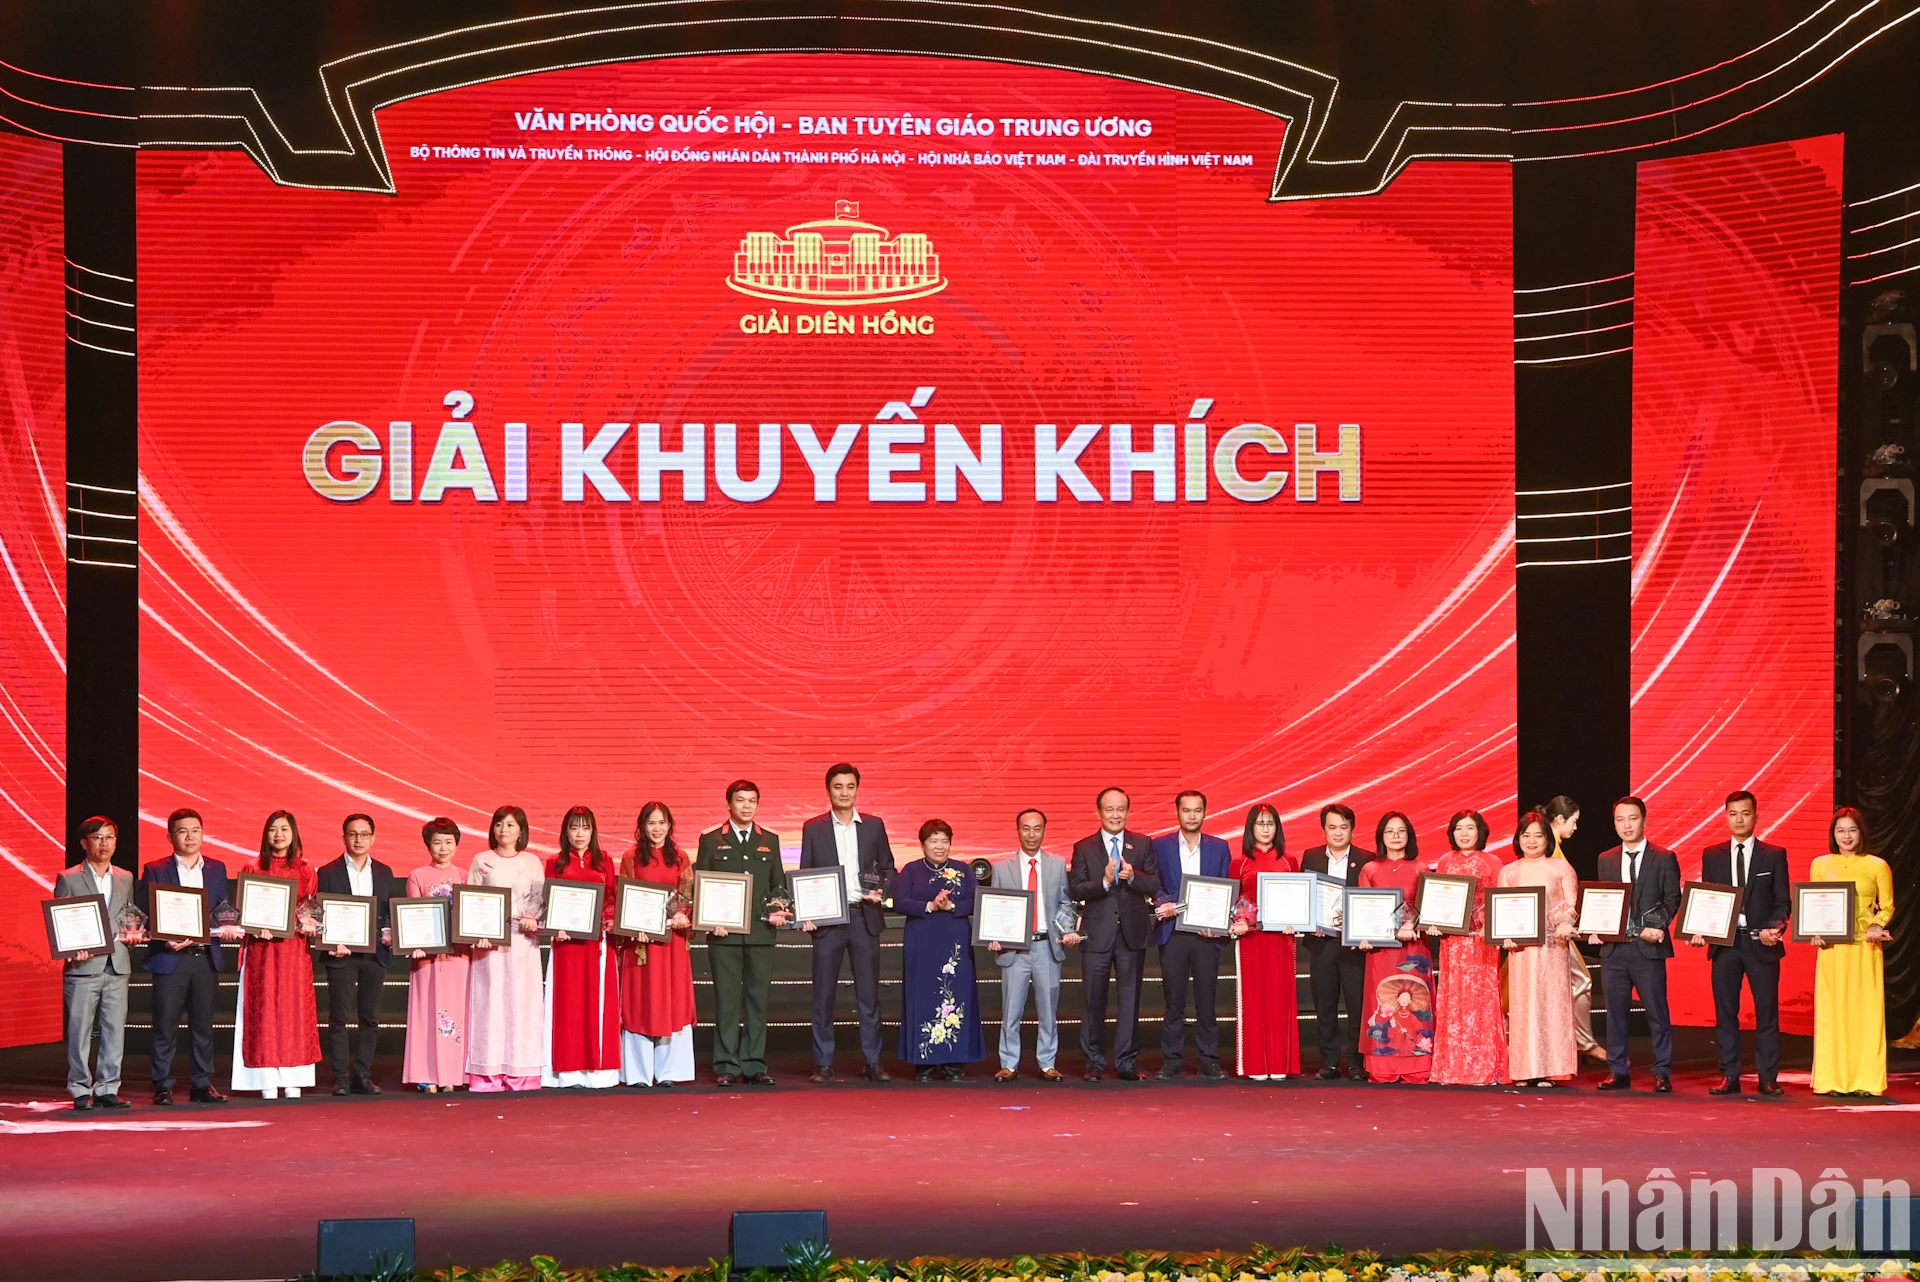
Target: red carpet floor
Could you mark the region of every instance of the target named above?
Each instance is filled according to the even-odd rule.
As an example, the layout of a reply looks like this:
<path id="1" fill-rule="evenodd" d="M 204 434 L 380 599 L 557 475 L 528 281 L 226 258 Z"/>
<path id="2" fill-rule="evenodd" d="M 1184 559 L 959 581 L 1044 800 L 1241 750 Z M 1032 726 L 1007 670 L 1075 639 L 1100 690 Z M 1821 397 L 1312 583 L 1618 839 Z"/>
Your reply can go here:
<path id="1" fill-rule="evenodd" d="M 732 1209 L 827 1208 L 834 1249 L 861 1257 L 1300 1244 L 1410 1251 L 1442 1246 L 1522 1246 L 1524 1168 L 1598 1167 L 1637 1184 L 1655 1166 L 1748 1184 L 1753 1166 L 1795 1166 L 1810 1183 L 1831 1165 L 1857 1178 L 1914 1176 L 1920 1165 L 1920 1093 L 1910 1057 L 1888 1103 L 1815 1099 L 1801 1079 L 1784 1101 L 1710 1099 L 1702 1072 L 1683 1073 L 1674 1096 L 1595 1094 L 1590 1085 L 1554 1093 L 1309 1083 L 991 1084 L 980 1066 L 967 1083 L 808 1086 L 790 1062 L 777 1088 L 719 1093 L 708 1087 L 439 1098 L 392 1090 L 384 1097 L 150 1108 L 141 1090 L 130 1114 L 77 1116 L 61 1103 L 56 1047 L 1 1054 L 0 1276 L 41 1279 L 281 1278 L 314 1268 L 315 1221 L 321 1217 L 415 1216 L 421 1265 L 553 1254 L 566 1263 L 694 1263 L 723 1254 Z"/>

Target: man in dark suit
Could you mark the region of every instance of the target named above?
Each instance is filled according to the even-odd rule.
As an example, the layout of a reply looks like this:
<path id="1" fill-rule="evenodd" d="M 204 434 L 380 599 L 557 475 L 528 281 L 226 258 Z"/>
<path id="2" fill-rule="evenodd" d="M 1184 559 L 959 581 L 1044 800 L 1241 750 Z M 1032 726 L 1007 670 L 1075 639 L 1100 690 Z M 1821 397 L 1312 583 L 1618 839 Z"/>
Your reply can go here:
<path id="1" fill-rule="evenodd" d="M 1366 1080 L 1359 1044 L 1360 1028 L 1370 1009 L 1364 997 L 1365 954 L 1358 949 L 1343 947 L 1337 936 L 1309 935 L 1305 941 L 1309 952 L 1310 984 L 1316 1014 L 1321 1066 L 1316 1077 L 1323 1081 L 1340 1078 L 1344 1058 L 1346 1076 L 1355 1081 Z M 1375 853 L 1350 845 L 1355 825 L 1355 813 L 1345 804 L 1334 803 L 1321 807 L 1320 822 L 1326 843 L 1307 849 L 1302 855 L 1302 871 L 1321 874 L 1347 886 L 1359 886 L 1360 867 L 1376 858 Z M 1338 1019 L 1342 1000 L 1348 1012 L 1344 1031 Z"/>
<path id="2" fill-rule="evenodd" d="M 1069 894 L 1083 903 L 1083 1017 L 1081 1036 L 1088 1081 L 1101 1081 L 1108 1063 L 1104 1029 L 1108 983 L 1117 974 L 1119 982 L 1118 1008 L 1112 1062 L 1121 1080 L 1140 1080 L 1136 1070 L 1138 1009 L 1142 989 L 1145 949 L 1155 930 L 1151 905 L 1161 886 L 1151 839 L 1126 829 L 1131 800 L 1122 788 L 1102 789 L 1096 800 L 1101 829 L 1075 844 L 1070 859 Z"/>
<path id="3" fill-rule="evenodd" d="M 1164 1000 L 1161 1079 L 1178 1080 L 1185 1043 L 1186 1001 L 1189 982 L 1194 992 L 1196 1049 L 1202 1078 L 1223 1078 L 1225 1074 L 1219 1063 L 1216 1011 L 1217 978 L 1225 936 L 1177 931 L 1175 925 L 1183 876 L 1227 877 L 1231 859 L 1225 840 L 1200 832 L 1207 816 L 1207 800 L 1201 791 L 1188 789 L 1175 798 L 1178 831 L 1155 838 L 1153 848 L 1162 888 L 1154 939 L 1160 950 Z"/>
<path id="4" fill-rule="evenodd" d="M 802 830 L 800 868 L 841 868 L 846 887 L 849 924 L 816 927 L 809 922 L 802 928 L 812 934 L 812 1032 L 814 1072 L 809 1080 L 819 1085 L 833 1081 L 835 999 L 843 958 L 851 959 L 865 1078 L 874 1081 L 890 1080 L 880 1065 L 882 1050 L 879 987 L 880 940 L 885 924 L 883 902 L 893 887 L 895 860 L 883 821 L 877 816 L 856 811 L 861 776 L 854 765 L 842 762 L 828 768 L 826 781 L 831 811 L 806 821 Z"/>
<path id="5" fill-rule="evenodd" d="M 370 857 L 376 830 L 371 816 L 356 812 L 343 821 L 344 854 L 317 870 L 317 889 L 322 893 L 374 898 L 379 929 L 374 953 L 353 953 L 341 947 L 324 956 L 328 988 L 330 1061 L 334 1079 L 333 1095 L 382 1093 L 371 1077 L 379 1029 L 379 1006 L 391 954 L 388 944 L 389 899 L 399 896 L 403 888 L 387 865 Z M 359 1029 L 349 1072 L 349 1022 L 357 1008 Z"/>
<path id="6" fill-rule="evenodd" d="M 766 1010 L 771 988 L 776 930 L 788 922 L 788 913 L 765 911 L 771 896 L 787 897 L 788 889 L 778 836 L 754 823 L 760 796 L 756 783 L 736 779 L 725 792 L 730 817 L 720 827 L 701 834 L 694 870 L 747 873 L 751 878 L 747 909 L 750 926 L 746 932 L 713 931 L 708 938 L 708 951 L 716 1016 L 714 1058 L 717 1086 L 730 1087 L 739 1084 L 771 1086 L 775 1080 L 765 1072 Z"/>
<path id="7" fill-rule="evenodd" d="M 98 952 L 81 952 L 65 962 L 63 980 L 68 1062 L 68 1087 L 75 1110 L 120 1109 L 131 1107 L 119 1098 L 131 963 L 130 947 L 119 939 L 119 918 L 132 905 L 135 890 L 132 875 L 112 862 L 117 843 L 117 824 L 102 815 L 83 820 L 78 832 L 85 859 L 56 877 L 54 895 L 63 898 L 99 895 L 105 903 L 110 945 Z M 91 1054 L 97 1045 L 97 1068 Z"/>
<path id="8" fill-rule="evenodd" d="M 1774 1098 L 1784 1094 L 1778 1083 L 1779 969 L 1785 950 L 1782 938 L 1790 916 L 1790 877 L 1786 850 L 1756 838 L 1757 803 L 1753 793 L 1742 790 L 1728 795 L 1724 811 L 1731 839 L 1706 848 L 1702 857 L 1702 879 L 1709 883 L 1744 888 L 1741 910 L 1732 946 L 1708 944 L 1722 1081 L 1708 1093 L 1734 1096 L 1740 1094 L 1740 996 L 1743 977 L 1752 994 L 1756 1027 L 1755 1050 L 1760 1095 Z M 1707 942 L 1696 936 L 1690 942 L 1697 946 Z"/>
<path id="9" fill-rule="evenodd" d="M 187 1017 L 192 1054 L 191 1099 L 198 1104 L 224 1102 L 228 1097 L 213 1086 L 213 1011 L 221 953 L 217 936 L 208 944 L 154 943 L 144 967 L 152 976 L 152 1047 L 150 1065 L 154 1104 L 173 1106 L 175 1043 L 183 1010 Z M 173 854 L 145 865 L 141 883 L 194 886 L 205 889 L 208 910 L 230 900 L 230 884 L 224 863 L 202 856 L 203 822 L 197 811 L 182 808 L 168 816 L 168 835 Z"/>
<path id="10" fill-rule="evenodd" d="M 1602 1090 L 1624 1090 L 1630 1087 L 1628 1044 L 1631 1002 L 1636 991 L 1646 1012 L 1654 1054 L 1652 1073 L 1656 1093 L 1671 1093 L 1672 1043 L 1666 965 L 1674 950 L 1668 930 L 1679 907 L 1681 883 L 1678 861 L 1673 852 L 1653 845 L 1645 837 L 1646 809 L 1643 800 L 1628 795 L 1614 804 L 1614 824 L 1622 844 L 1599 856 L 1598 880 L 1630 883 L 1628 922 L 1629 940 L 1602 944 L 1603 989 L 1607 1008 L 1609 1079 L 1597 1087 Z"/>

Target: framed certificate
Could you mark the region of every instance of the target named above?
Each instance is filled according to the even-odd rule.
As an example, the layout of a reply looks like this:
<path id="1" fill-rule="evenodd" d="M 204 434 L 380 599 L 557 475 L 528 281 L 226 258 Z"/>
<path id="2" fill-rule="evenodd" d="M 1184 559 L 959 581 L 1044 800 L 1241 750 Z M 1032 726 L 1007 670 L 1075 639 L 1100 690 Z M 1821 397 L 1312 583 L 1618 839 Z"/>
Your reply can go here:
<path id="1" fill-rule="evenodd" d="M 1319 880 L 1315 874 L 1303 873 L 1262 872 L 1256 878 L 1257 907 L 1259 927 L 1262 931 L 1310 934 L 1315 933 L 1315 883 Z"/>
<path id="2" fill-rule="evenodd" d="M 603 882 L 554 878 L 543 882 L 543 932 L 549 934 L 566 933 L 571 941 L 600 940 L 603 927 L 603 907 L 606 888 Z"/>
<path id="3" fill-rule="evenodd" d="M 1175 931 L 1191 933 L 1227 934 L 1232 924 L 1233 911 L 1241 890 L 1238 879 L 1195 875 L 1181 877 L 1179 911 L 1175 919 Z"/>
<path id="4" fill-rule="evenodd" d="M 108 952 L 113 946 L 107 918 L 107 905 L 104 896 L 90 895 L 42 900 L 43 911 L 52 959 L 69 960 L 82 951 L 94 956 Z"/>
<path id="5" fill-rule="evenodd" d="M 1603 942 L 1621 942 L 1627 939 L 1627 916 L 1632 884 L 1624 882 L 1580 881 L 1576 909 L 1576 938 L 1583 939 L 1596 936 Z"/>
<path id="6" fill-rule="evenodd" d="M 432 955 L 449 953 L 452 947 L 451 916 L 451 897 L 391 898 L 389 905 L 394 952 L 405 956 L 417 951 Z"/>
<path id="7" fill-rule="evenodd" d="M 509 945 L 514 924 L 512 918 L 512 890 L 506 887 L 467 885 L 453 885 L 451 899 L 452 943 L 472 945 L 484 942 L 495 947 Z"/>
<path id="8" fill-rule="evenodd" d="M 1731 945 L 1734 941 L 1744 890 L 1736 887 L 1702 882 L 1689 882 L 1684 884 L 1677 920 L 1671 930 L 1680 939 L 1702 938 L 1710 944 Z"/>
<path id="9" fill-rule="evenodd" d="M 210 924 L 207 894 L 204 889 L 160 883 L 146 883 L 151 919 L 149 934 L 154 941 L 205 943 L 210 939 Z"/>
<path id="10" fill-rule="evenodd" d="M 241 874 L 236 878 L 235 903 L 240 915 L 239 926 L 250 935 L 266 934 L 276 939 L 291 938 L 295 933 L 295 913 L 298 897 L 298 883 L 292 879 L 259 874 Z"/>
<path id="11" fill-rule="evenodd" d="M 836 866 L 792 871 L 787 874 L 792 905 L 792 916 L 795 924 L 811 923 L 817 926 L 849 924 L 846 881 L 842 869 Z"/>
<path id="12" fill-rule="evenodd" d="M 671 937 L 670 906 L 674 892 L 671 886 L 656 882 L 622 877 L 616 882 L 614 919 L 606 929 L 609 934 L 654 943 L 664 943 Z"/>
<path id="13" fill-rule="evenodd" d="M 1315 877 L 1316 916 L 1314 933 L 1325 936 L 1338 936 L 1341 932 L 1342 913 L 1344 906 L 1344 895 L 1347 888 L 1344 882 L 1336 881 L 1319 874 L 1309 874 Z"/>
<path id="14" fill-rule="evenodd" d="M 320 932 L 313 940 L 313 948 L 328 951 L 343 947 L 354 953 L 371 953 L 377 950 L 377 905 L 374 898 L 322 893 L 318 896 Z"/>
<path id="15" fill-rule="evenodd" d="M 1807 944 L 1820 939 L 1830 943 L 1848 943 L 1856 941 L 1856 884 L 1849 881 L 1803 882 L 1793 884 L 1791 940 Z"/>
<path id="16" fill-rule="evenodd" d="M 1341 944 L 1349 946 L 1364 942 L 1375 945 L 1397 945 L 1403 899 L 1402 892 L 1396 888 L 1345 887 L 1342 913 Z"/>
<path id="17" fill-rule="evenodd" d="M 1029 891 L 982 887 L 977 889 L 972 917 L 973 923 L 972 942 L 976 944 L 998 943 L 1003 951 L 1027 951 L 1031 945 L 1033 933 L 1033 895 Z"/>
<path id="18" fill-rule="evenodd" d="M 1469 875 L 1455 875 L 1426 872 L 1418 877 L 1414 892 L 1416 929 L 1423 932 L 1430 927 L 1444 935 L 1468 935 L 1472 933 L 1471 922 L 1478 879 Z"/>
<path id="19" fill-rule="evenodd" d="M 750 906 L 749 902 L 752 892 L 752 875 L 747 873 L 734 873 L 708 870 L 695 870 L 693 887 L 693 929 L 705 932 L 722 929 L 732 932 L 745 932 L 751 929 Z"/>
<path id="20" fill-rule="evenodd" d="M 1524 946 L 1540 945 L 1545 942 L 1545 889 L 1537 887 L 1489 888 L 1486 892 L 1485 942 L 1497 946 L 1508 941 Z"/>

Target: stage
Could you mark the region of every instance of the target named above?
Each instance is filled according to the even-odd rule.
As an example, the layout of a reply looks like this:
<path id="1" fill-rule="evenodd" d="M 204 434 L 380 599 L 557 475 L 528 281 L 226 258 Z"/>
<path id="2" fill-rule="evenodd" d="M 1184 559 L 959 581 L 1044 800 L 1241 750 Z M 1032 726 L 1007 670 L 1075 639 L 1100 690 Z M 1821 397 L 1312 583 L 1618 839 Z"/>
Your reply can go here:
<path id="1" fill-rule="evenodd" d="M 17 1277 L 125 1280 L 280 1278 L 311 1270 L 318 1218 L 414 1216 L 421 1268 L 553 1254 L 564 1264 L 692 1264 L 725 1254 L 731 1210 L 826 1208 L 834 1251 L 866 1258 L 1328 1244 L 1406 1253 L 1442 1247 L 1524 1247 L 1524 1168 L 1593 1168 L 1638 1185 L 1655 1168 L 1749 1184 L 1752 1167 L 1794 1167 L 1810 1188 L 1828 1167 L 1887 1180 L 1920 1171 L 1920 1054 L 1896 1051 L 1888 1101 L 1815 1099 L 1804 1082 L 1809 1040 L 1787 1038 L 1786 1099 L 1714 1099 L 1710 1030 L 1677 1030 L 1682 1060 L 1673 1096 L 1596 1094 L 1590 1070 L 1580 1088 L 1553 1092 L 1311 1082 L 1041 1083 L 994 1084 L 981 1064 L 966 1082 L 808 1085 L 802 1057 L 776 1058 L 777 1087 L 720 1092 L 708 1086 L 441 1098 L 399 1089 L 397 1060 L 382 1059 L 383 1098 L 318 1098 L 152 1109 L 140 1084 L 145 1046 L 130 1043 L 129 1114 L 76 1116 L 64 1105 L 57 1046 L 0 1051 L 0 1131 L 5 1134 L 6 1273 Z"/>

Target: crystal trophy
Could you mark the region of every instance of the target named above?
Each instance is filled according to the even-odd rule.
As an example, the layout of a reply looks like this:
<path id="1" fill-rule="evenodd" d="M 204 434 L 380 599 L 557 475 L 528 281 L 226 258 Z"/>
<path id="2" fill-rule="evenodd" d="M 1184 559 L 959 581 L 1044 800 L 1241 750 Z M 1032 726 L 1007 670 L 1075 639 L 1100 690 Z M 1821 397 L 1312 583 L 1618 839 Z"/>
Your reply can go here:
<path id="1" fill-rule="evenodd" d="M 129 945 L 143 943 L 147 941 L 147 914 L 130 902 L 120 910 L 115 920 L 117 942 Z"/>
<path id="2" fill-rule="evenodd" d="M 242 937 L 243 933 L 240 928 L 240 911 L 229 901 L 223 900 L 211 910 L 210 917 L 214 935 L 218 938 L 231 940 Z"/>

